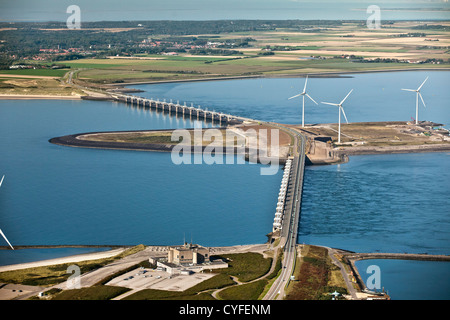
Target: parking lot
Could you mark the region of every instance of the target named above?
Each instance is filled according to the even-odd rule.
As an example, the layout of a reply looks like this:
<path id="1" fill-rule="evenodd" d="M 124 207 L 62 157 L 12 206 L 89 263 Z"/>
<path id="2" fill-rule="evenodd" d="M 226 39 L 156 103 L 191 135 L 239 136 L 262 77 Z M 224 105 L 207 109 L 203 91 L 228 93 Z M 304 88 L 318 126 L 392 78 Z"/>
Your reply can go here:
<path id="1" fill-rule="evenodd" d="M 164 271 L 159 271 L 155 269 L 143 268 L 137 268 L 127 273 L 115 278 L 107 283 L 106 285 L 110 285 L 142 290 L 143 289 L 151 289 L 175 291 L 183 291 L 193 286 L 214 276 L 216 274 L 206 273 L 195 273 L 188 275 L 171 275 Z"/>

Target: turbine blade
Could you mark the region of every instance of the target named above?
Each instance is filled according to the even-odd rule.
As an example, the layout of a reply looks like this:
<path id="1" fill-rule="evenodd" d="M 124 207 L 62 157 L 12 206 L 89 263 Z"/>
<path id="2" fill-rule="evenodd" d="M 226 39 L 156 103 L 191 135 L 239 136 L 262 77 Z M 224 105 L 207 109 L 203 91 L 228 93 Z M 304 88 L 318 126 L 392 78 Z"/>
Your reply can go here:
<path id="1" fill-rule="evenodd" d="M 426 105 L 422 96 L 420 92 L 418 92 L 419 95 L 424 106 L 425 108 L 426 106 Z"/>
<path id="2" fill-rule="evenodd" d="M 13 251 L 14 249 L 14 248 L 8 240 L 0 228 L 0 233 L 8 244 L 12 249 Z"/>
<path id="3" fill-rule="evenodd" d="M 340 109 L 341 109 L 347 124 L 348 124 L 348 121 L 344 110 L 343 107 L 340 107 Z"/>
<path id="4" fill-rule="evenodd" d="M 325 102 L 320 102 L 323 104 L 331 105 L 336 106 L 340 106 L 338 104 Z"/>
<path id="5" fill-rule="evenodd" d="M 312 97 L 307 94 L 305 95 L 311 100 L 317 105 L 319 104 L 312 98 Z"/>
<path id="6" fill-rule="evenodd" d="M 298 94 L 289 98 L 287 99 L 289 100 L 297 97 L 303 94 Z"/>
<path id="7" fill-rule="evenodd" d="M 348 98 L 348 97 L 352 92 L 353 90 L 353 88 L 341 102 L 340 105 L 342 105 L 344 101 Z"/>
<path id="8" fill-rule="evenodd" d="M 416 90 L 410 89 L 402 89 L 400 90 L 407 91 L 416 92 Z"/>
<path id="9" fill-rule="evenodd" d="M 305 93 L 306 92 L 306 88 L 308 79 L 308 75 L 307 74 L 304 86 L 304 88 L 303 92 Z"/>
<path id="10" fill-rule="evenodd" d="M 1 180 L 0 183 L 0 188 L 2 184 L 5 176 L 3 175 Z"/>
<path id="11" fill-rule="evenodd" d="M 428 77 L 427 77 L 417 90 L 418 91 L 419 91 L 428 79 Z"/>

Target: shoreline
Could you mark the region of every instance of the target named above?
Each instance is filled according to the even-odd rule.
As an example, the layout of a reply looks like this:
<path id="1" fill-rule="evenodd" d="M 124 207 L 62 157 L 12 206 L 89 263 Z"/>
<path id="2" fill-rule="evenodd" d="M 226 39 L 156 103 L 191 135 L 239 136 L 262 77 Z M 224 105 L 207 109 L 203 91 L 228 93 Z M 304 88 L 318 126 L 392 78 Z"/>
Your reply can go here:
<path id="1" fill-rule="evenodd" d="M 354 149 L 335 149 L 334 152 L 339 155 L 349 156 L 366 155 L 373 155 L 394 154 L 417 153 L 442 152 L 450 152 L 450 143 L 448 144 L 433 144 L 413 145 L 403 146 L 405 145 L 397 146 L 373 147 L 360 146 L 362 147 L 354 147 Z"/>
<path id="2" fill-rule="evenodd" d="M 264 79 L 277 78 L 296 78 L 309 76 L 310 77 L 335 78 L 344 77 L 347 75 L 358 74 L 388 72 L 419 71 L 450 71 L 450 68 L 408 68 L 406 69 L 384 69 L 376 70 L 378 69 L 355 71 L 338 71 L 303 73 L 294 73 L 272 74 L 251 75 L 243 76 L 217 77 L 171 80 L 129 82 L 105 84 L 115 87 L 149 84 L 179 83 L 186 82 L 217 81 L 224 80 L 235 80 L 256 79 L 260 78 Z"/>
<path id="3" fill-rule="evenodd" d="M 444 144 L 435 144 L 400 145 L 398 146 L 383 146 L 379 147 L 371 146 L 342 147 L 334 148 L 333 152 L 340 160 L 332 160 L 324 158 L 318 158 L 308 157 L 307 165 L 331 165 L 348 162 L 350 156 L 367 155 L 402 154 L 413 153 L 450 152 L 450 143 Z M 112 150 L 144 151 L 151 152 L 171 152 L 176 145 L 174 144 L 140 143 L 118 142 L 98 141 L 78 139 L 81 136 L 86 135 L 110 133 L 123 133 L 150 132 L 167 131 L 167 129 L 161 129 L 159 130 L 146 130 L 124 131 L 98 132 L 93 132 L 81 133 L 51 138 L 48 141 L 53 144 L 62 146 Z M 247 147 L 243 150 L 235 146 L 232 151 L 223 146 L 223 152 L 217 152 L 221 154 L 241 154 L 246 156 L 251 152 L 255 152 L 252 154 L 259 154 Z M 191 146 L 190 154 L 194 154 L 199 152 L 196 146 Z M 281 165 L 286 161 L 287 157 L 280 157 L 278 161 Z M 201 146 L 202 153 L 208 146 Z"/>
<path id="4" fill-rule="evenodd" d="M 174 80 L 147 81 L 116 83 L 104 84 L 114 90 L 121 87 L 126 87 L 135 85 L 154 84 L 163 84 L 191 82 L 236 80 L 255 79 L 300 78 L 304 78 L 307 74 L 309 77 L 330 78 L 349 77 L 346 75 L 359 74 L 390 72 L 419 71 L 450 71 L 450 68 L 408 68 L 404 69 L 380 69 L 353 71 L 335 71 L 311 73 L 273 74 L 275 75 L 267 74 L 255 75 L 233 76 L 219 77 L 186 79 Z M 100 98 L 88 95 L 82 96 L 68 96 L 46 95 L 16 95 L 0 94 L 0 100 L 30 100 L 34 99 L 71 100 L 109 100 L 106 98 Z M 109 95 L 112 93 L 106 92 L 105 94 Z"/>
<path id="5" fill-rule="evenodd" d="M 131 247 L 134 247 L 131 245 L 125 245 L 121 246 L 117 245 L 110 250 L 71 255 L 55 258 L 18 263 L 17 264 L 5 265 L 0 266 L 0 273 L 10 271 L 37 267 L 70 263 L 108 258 L 113 257 L 121 253 Z M 268 244 L 245 244 L 243 245 L 219 246 L 213 246 L 209 247 L 214 254 L 239 253 L 251 251 L 254 252 L 260 252 L 265 250 Z M 174 245 L 144 245 L 146 250 L 150 252 L 154 252 L 158 253 L 168 251 L 166 250 Z M 43 248 L 56 249 L 62 247 L 57 245 L 32 245 L 28 246 L 17 246 L 22 248 L 17 250 Z M 86 248 L 99 247 L 106 247 L 103 245 L 74 245 L 68 247 Z"/>
<path id="6" fill-rule="evenodd" d="M 174 147 L 178 144 L 137 143 L 119 142 L 95 141 L 79 139 L 78 137 L 85 135 L 109 133 L 123 133 L 146 132 L 150 132 L 167 131 L 167 129 L 162 129 L 158 130 L 147 130 L 125 131 L 99 132 L 82 133 L 57 137 L 52 138 L 47 141 L 53 144 L 69 147 L 91 148 L 93 149 L 116 150 L 139 151 L 154 152 L 172 152 Z M 225 146 L 218 146 L 218 151 L 215 146 L 210 154 L 220 154 L 225 155 L 230 154 L 239 155 L 243 155 L 246 161 L 253 162 L 256 160 L 257 163 L 263 162 L 264 163 L 275 161 L 281 165 L 285 163 L 288 157 L 281 157 L 277 158 L 267 157 L 259 157 L 260 151 L 247 147 L 237 147 L 229 148 Z M 204 146 L 191 146 L 189 152 L 191 154 L 204 153 L 202 152 L 212 147 L 208 145 Z M 254 159 L 252 155 L 258 155 L 257 159 Z M 189 147 L 185 146 L 184 145 L 183 151 Z"/>
<path id="7" fill-rule="evenodd" d="M 0 94 L 0 100 L 49 100 L 47 99 L 56 100 L 81 100 L 82 98 L 81 97 L 83 96 L 67 96 L 47 95 L 16 95 Z"/>
<path id="8" fill-rule="evenodd" d="M 43 266 L 54 265 L 84 261 L 101 259 L 108 258 L 112 257 L 121 253 L 126 250 L 126 246 L 115 248 L 110 250 L 79 254 L 75 255 L 70 255 L 56 258 L 26 262 L 16 264 L 0 266 L 0 272 L 4 272 L 8 271 L 25 269 Z M 54 249 L 58 246 L 49 246 Z M 31 247 L 27 249 L 32 249 Z M 81 248 L 82 246 L 78 246 Z"/>

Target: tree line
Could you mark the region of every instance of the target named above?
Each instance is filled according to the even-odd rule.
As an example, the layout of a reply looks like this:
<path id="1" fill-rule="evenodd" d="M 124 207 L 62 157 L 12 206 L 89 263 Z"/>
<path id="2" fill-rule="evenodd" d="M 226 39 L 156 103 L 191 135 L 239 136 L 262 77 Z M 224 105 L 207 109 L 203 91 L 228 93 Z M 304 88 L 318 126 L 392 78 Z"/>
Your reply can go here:
<path id="1" fill-rule="evenodd" d="M 165 50 L 165 46 L 154 48 L 138 46 L 143 40 L 153 36 L 178 39 L 193 34 L 208 34 L 210 40 L 218 39 L 213 34 L 241 32 L 268 31 L 283 28 L 295 30 L 308 30 L 312 28 L 323 28 L 342 25 L 343 21 L 325 21 L 319 20 L 315 21 L 289 20 L 220 20 L 216 21 L 118 21 L 84 22 L 79 30 L 68 30 L 65 22 L 0 22 L 0 64 L 0 69 L 6 69 L 16 62 L 25 60 L 40 54 L 40 49 L 54 49 L 67 50 L 71 48 L 77 48 L 77 52 L 67 53 L 63 55 L 53 54 L 49 60 L 58 61 L 80 59 L 87 55 L 100 57 L 108 55 L 130 55 L 140 53 L 160 53 Z M 242 40 L 237 40 L 233 46 L 228 43 L 219 46 L 221 54 L 237 54 L 235 50 L 226 51 L 226 49 L 249 46 L 250 37 Z M 200 36 L 192 42 L 201 43 L 208 41 L 207 36 Z M 110 28 L 122 28 L 124 31 L 110 32 Z M 197 50 L 197 55 L 203 50 Z"/>

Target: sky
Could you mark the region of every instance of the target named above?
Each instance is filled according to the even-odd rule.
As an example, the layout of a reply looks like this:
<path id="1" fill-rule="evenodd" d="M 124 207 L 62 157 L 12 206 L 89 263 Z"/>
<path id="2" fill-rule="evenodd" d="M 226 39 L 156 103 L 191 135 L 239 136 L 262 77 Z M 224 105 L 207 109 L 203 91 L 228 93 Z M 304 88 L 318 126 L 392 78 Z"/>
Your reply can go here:
<path id="1" fill-rule="evenodd" d="M 212 20 L 225 19 L 229 20 L 238 19 L 299 19 L 310 20 L 314 19 L 335 20 L 347 19 L 352 20 L 366 20 L 368 16 L 366 10 L 369 5 L 379 5 L 386 20 L 425 19 L 450 19 L 450 5 L 448 0 L 348 0 L 339 1 L 334 0 L 191 0 L 0 0 L 0 21 L 66 21 L 70 14 L 66 13 L 67 6 L 76 5 L 80 7 L 82 21 L 114 21 L 137 20 Z M 427 8 L 427 11 L 418 11 L 417 8 Z M 443 8 L 446 10 L 436 10 L 436 8 Z"/>

